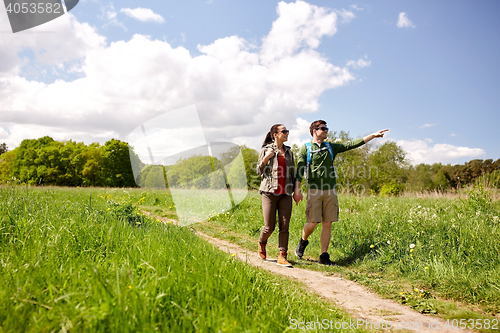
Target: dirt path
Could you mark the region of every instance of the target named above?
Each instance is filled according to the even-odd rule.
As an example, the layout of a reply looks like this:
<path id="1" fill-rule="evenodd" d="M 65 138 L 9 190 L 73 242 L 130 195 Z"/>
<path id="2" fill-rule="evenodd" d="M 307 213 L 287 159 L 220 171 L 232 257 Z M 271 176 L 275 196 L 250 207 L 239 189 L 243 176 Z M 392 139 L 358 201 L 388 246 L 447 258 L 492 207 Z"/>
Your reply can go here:
<path id="1" fill-rule="evenodd" d="M 215 238 L 198 231 L 197 235 L 206 240 L 221 250 L 233 254 L 239 259 L 249 264 L 301 282 L 311 291 L 323 297 L 334 301 L 338 307 L 343 308 L 355 318 L 352 325 L 362 324 L 360 327 L 382 329 L 382 324 L 391 331 L 402 329 L 407 331 L 426 332 L 465 332 L 474 332 L 469 330 L 445 328 L 445 321 L 436 317 L 419 313 L 410 308 L 390 300 L 381 298 L 376 294 L 369 291 L 363 286 L 335 275 L 326 275 L 321 272 L 298 268 L 290 268 L 277 266 L 276 259 L 261 260 L 256 251 L 249 251 L 227 241 Z M 175 223 L 175 221 L 155 216 L 155 218 L 168 222 Z M 152 214 L 145 212 L 148 216 Z"/>

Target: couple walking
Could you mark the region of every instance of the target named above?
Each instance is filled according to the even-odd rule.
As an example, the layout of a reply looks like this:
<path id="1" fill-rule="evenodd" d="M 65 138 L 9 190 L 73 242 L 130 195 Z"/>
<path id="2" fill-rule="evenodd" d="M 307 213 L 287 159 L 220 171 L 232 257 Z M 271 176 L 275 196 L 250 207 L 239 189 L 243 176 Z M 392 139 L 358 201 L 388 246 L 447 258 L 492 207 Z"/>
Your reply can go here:
<path id="1" fill-rule="evenodd" d="M 310 130 L 312 141 L 302 146 L 298 154 L 296 164 L 290 147 L 283 144 L 288 140 L 289 131 L 282 123 L 272 126 L 265 139 L 260 153 L 256 170 L 262 179 L 260 189 L 264 219 L 264 226 L 259 237 L 258 252 L 262 259 L 266 259 L 266 243 L 278 223 L 279 233 L 279 255 L 277 265 L 292 267 L 287 258 L 290 220 L 292 209 L 292 196 L 297 205 L 303 198 L 300 188 L 300 184 L 305 175 L 307 194 L 306 219 L 301 238 L 295 251 L 297 257 L 302 258 L 310 236 L 318 223 L 322 224 L 320 240 L 321 246 L 320 263 L 326 265 L 332 265 L 327 251 L 331 236 L 331 230 L 332 222 L 338 221 L 339 209 L 336 187 L 336 180 L 333 162 L 337 154 L 359 147 L 375 138 L 383 137 L 387 129 L 363 137 L 344 144 L 326 142 L 328 131 L 325 120 L 317 120 L 310 124 Z"/>

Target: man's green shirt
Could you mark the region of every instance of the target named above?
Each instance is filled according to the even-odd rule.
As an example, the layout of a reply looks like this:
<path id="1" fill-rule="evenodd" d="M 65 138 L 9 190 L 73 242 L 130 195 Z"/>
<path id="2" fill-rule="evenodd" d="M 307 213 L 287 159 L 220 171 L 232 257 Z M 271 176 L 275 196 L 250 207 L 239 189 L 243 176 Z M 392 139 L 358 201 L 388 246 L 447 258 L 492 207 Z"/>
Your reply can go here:
<path id="1" fill-rule="evenodd" d="M 309 188 L 324 190 L 333 189 L 336 185 L 336 177 L 332 162 L 337 154 L 353 149 L 357 148 L 365 144 L 364 139 L 360 138 L 343 144 L 339 143 L 330 143 L 333 153 L 333 158 L 327 149 L 313 154 L 311 164 L 309 168 L 308 182 Z M 297 165 L 297 176 L 296 180 L 300 182 L 304 176 L 307 159 L 307 149 L 305 145 L 301 147 L 301 148 L 298 154 Z M 321 143 L 321 146 L 311 141 L 312 150 L 316 150 L 325 147 L 325 143 Z"/>

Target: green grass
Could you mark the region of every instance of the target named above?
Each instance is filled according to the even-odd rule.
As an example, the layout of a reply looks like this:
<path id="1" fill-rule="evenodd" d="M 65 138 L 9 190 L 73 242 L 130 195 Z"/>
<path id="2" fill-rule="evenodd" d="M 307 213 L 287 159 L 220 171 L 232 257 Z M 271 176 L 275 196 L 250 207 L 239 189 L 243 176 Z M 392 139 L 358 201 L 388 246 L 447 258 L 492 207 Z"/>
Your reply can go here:
<path id="1" fill-rule="evenodd" d="M 467 304 L 490 314 L 500 313 L 500 217 L 499 203 L 491 200 L 491 195 L 481 188 L 468 192 L 466 199 L 454 198 L 368 197 L 340 196 L 340 221 L 334 224 L 329 252 L 338 267 L 326 267 L 318 265 L 320 225 L 312 235 L 303 260 L 299 260 L 292 254 L 289 258 L 295 266 L 338 273 L 369 286 L 378 292 L 415 308 L 422 312 L 437 312 L 444 316 L 456 312 L 446 309 L 450 306 L 436 299 L 445 299 Z M 260 194 L 251 192 L 245 201 L 227 213 L 213 217 L 207 222 L 197 224 L 193 227 L 217 237 L 230 240 L 249 249 L 255 250 L 260 231 L 263 225 Z M 291 223 L 289 252 L 292 253 L 300 237 L 305 220 L 305 202 L 301 202 L 298 207 L 294 205 Z M 268 242 L 268 248 L 272 255 L 277 255 L 277 229 Z"/>
<path id="2" fill-rule="evenodd" d="M 305 292 L 299 284 L 252 267 L 215 248 L 195 235 L 191 229 L 160 223 L 141 214 L 134 206 L 141 205 L 160 215 L 173 217 L 175 213 L 172 200 L 166 191 L 146 191 L 134 189 L 80 189 L 0 187 L 0 328 L 0 332 L 136 332 L 281 332 L 288 328 L 292 319 L 305 322 L 326 319 L 336 321 L 349 321 L 348 317 L 329 303 Z"/>

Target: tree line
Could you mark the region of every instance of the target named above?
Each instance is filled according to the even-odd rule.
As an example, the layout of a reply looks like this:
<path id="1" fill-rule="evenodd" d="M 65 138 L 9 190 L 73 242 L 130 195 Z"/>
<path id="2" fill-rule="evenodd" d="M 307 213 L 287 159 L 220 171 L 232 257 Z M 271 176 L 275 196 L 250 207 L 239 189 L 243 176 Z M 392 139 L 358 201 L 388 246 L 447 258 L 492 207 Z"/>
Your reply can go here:
<path id="1" fill-rule="evenodd" d="M 27 139 L 22 141 L 19 147 L 0 155 L 0 183 L 23 183 L 31 185 L 81 186 L 128 187 L 135 186 L 129 153 L 129 145 L 125 142 L 119 140 L 111 139 L 104 144 L 94 143 L 87 145 L 81 142 L 77 143 L 71 140 L 64 142 L 55 141 L 49 135 L 38 139 Z M 139 163 L 139 159 L 137 156 L 134 162 Z"/>
<path id="2" fill-rule="evenodd" d="M 224 188 L 228 183 L 237 188 L 241 188 L 247 184 L 249 188 L 258 189 L 260 185 L 260 177 L 255 173 L 259 152 L 245 146 L 235 147 L 218 157 L 196 156 L 181 159 L 171 166 L 151 165 L 143 164 L 128 143 L 113 138 L 102 145 L 95 143 L 88 145 L 71 141 L 59 142 L 47 136 L 39 139 L 23 140 L 20 146 L 10 152 L 5 143 L 0 145 L 0 183 L 24 183 L 34 185 L 79 186 L 131 187 L 138 186 L 152 188 Z M 338 189 L 342 193 L 396 195 L 404 191 L 443 191 L 454 190 L 480 182 L 491 187 L 500 187 L 500 159 L 495 161 L 475 159 L 460 165 L 444 165 L 440 163 L 411 165 L 406 152 L 392 140 L 380 145 L 370 143 L 356 149 L 338 155 L 335 161 Z M 348 132 L 330 132 L 328 141 L 343 142 L 352 140 Z M 131 165 L 131 160 L 141 172 L 135 180 Z M 240 152 L 243 158 L 243 166 L 232 161 Z M 296 155 L 300 147 L 293 145 L 292 150 Z"/>

